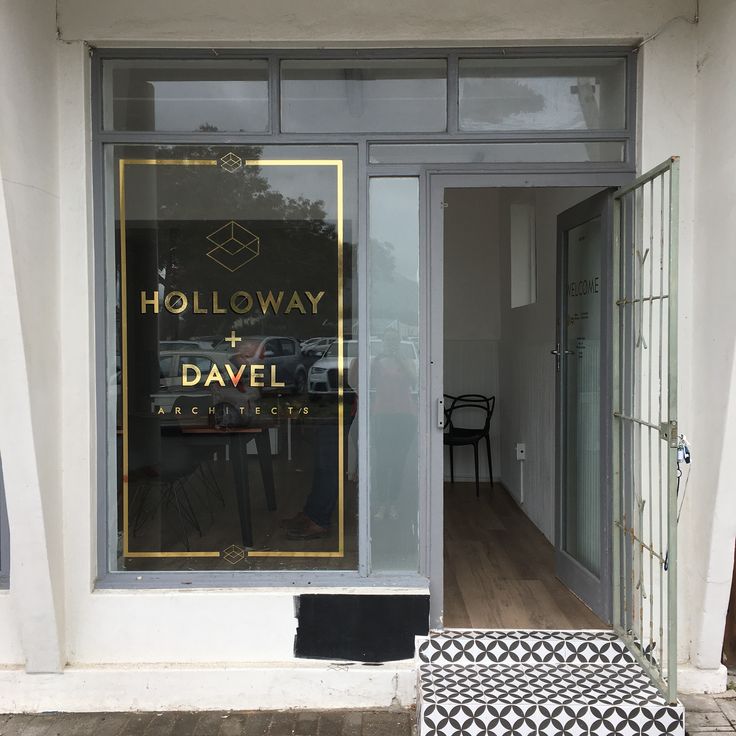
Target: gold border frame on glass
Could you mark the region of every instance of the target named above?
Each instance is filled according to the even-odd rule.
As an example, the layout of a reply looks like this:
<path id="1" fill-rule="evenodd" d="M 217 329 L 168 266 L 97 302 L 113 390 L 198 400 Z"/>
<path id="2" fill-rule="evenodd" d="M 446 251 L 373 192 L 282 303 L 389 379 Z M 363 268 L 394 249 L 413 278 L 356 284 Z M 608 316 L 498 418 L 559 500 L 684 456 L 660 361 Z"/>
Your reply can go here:
<path id="1" fill-rule="evenodd" d="M 336 170 L 337 196 L 338 298 L 338 434 L 338 551 L 308 551 L 248 550 L 247 557 L 344 557 L 344 385 L 344 284 L 343 251 L 344 230 L 343 159 L 265 159 L 261 160 L 244 160 L 243 166 L 334 166 Z M 130 165 L 163 165 L 218 166 L 218 159 L 119 159 L 119 204 L 122 334 L 121 339 L 122 396 L 123 488 L 123 557 L 132 558 L 209 557 L 221 557 L 221 551 L 189 552 L 130 552 L 129 547 L 128 416 L 127 357 L 127 288 L 125 193 L 125 166 Z"/>

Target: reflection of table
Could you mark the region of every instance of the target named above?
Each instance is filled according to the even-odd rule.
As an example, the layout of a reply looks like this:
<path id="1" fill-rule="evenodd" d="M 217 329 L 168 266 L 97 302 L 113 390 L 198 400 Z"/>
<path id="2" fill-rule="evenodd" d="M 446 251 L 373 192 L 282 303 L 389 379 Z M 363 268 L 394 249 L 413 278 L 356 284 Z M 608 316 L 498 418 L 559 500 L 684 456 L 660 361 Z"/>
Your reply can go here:
<path id="1" fill-rule="evenodd" d="M 224 439 L 228 443 L 230 450 L 230 457 L 233 464 L 233 473 L 243 546 L 253 547 L 253 538 L 251 518 L 247 449 L 247 445 L 251 438 L 255 440 L 268 511 L 276 511 L 276 502 L 272 460 L 268 428 L 242 428 L 232 427 L 225 429 L 210 427 L 184 427 L 180 429 L 185 436 L 198 438 L 202 444 L 222 445 Z"/>

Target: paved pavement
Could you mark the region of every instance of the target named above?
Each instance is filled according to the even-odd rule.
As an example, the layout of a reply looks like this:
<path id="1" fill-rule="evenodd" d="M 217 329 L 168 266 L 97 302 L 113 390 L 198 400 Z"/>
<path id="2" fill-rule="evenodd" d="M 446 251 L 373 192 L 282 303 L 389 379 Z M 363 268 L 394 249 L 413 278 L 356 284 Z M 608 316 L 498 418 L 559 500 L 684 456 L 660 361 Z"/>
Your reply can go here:
<path id="1" fill-rule="evenodd" d="M 730 690 L 725 693 L 716 696 L 704 695 L 680 695 L 681 699 L 685 707 L 686 732 L 695 736 L 712 736 L 716 734 L 736 734 L 736 691 Z"/>
<path id="2" fill-rule="evenodd" d="M 269 712 L 207 712 L 203 713 L 181 712 L 146 713 L 56 714 L 22 715 L 0 715 L 0 736 L 413 736 L 414 710 L 392 710 L 388 711 L 337 711 L 319 712 L 311 711 Z"/>

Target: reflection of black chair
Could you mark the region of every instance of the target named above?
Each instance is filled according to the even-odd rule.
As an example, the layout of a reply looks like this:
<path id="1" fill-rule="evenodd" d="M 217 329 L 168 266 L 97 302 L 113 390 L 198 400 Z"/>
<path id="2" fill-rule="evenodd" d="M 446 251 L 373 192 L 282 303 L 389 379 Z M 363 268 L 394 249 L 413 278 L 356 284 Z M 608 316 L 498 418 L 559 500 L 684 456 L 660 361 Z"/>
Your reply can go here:
<path id="1" fill-rule="evenodd" d="M 488 460 L 490 482 L 493 487 L 492 459 L 490 441 L 490 424 L 495 404 L 495 396 L 487 397 L 475 394 L 468 394 L 457 396 L 445 395 L 445 408 L 446 430 L 443 438 L 444 444 L 450 448 L 450 458 L 451 482 L 454 483 L 454 447 L 472 445 L 474 452 L 476 495 L 479 496 L 479 473 L 478 446 L 481 440 L 485 440 Z M 458 426 L 453 415 L 461 410 L 466 416 L 471 412 L 482 415 L 482 425 L 475 427 L 466 427 Z"/>
<path id="2" fill-rule="evenodd" d="M 190 550 L 189 537 L 186 524 L 190 525 L 202 536 L 202 530 L 187 490 L 187 481 L 198 468 L 200 461 L 188 451 L 180 434 L 168 433 L 162 435 L 160 448 L 161 452 L 157 476 L 140 486 L 137 501 L 133 505 L 133 533 L 138 533 L 153 512 L 147 509 L 151 488 L 154 484 L 160 486 L 162 510 L 173 503 L 178 518 L 186 551 Z"/>

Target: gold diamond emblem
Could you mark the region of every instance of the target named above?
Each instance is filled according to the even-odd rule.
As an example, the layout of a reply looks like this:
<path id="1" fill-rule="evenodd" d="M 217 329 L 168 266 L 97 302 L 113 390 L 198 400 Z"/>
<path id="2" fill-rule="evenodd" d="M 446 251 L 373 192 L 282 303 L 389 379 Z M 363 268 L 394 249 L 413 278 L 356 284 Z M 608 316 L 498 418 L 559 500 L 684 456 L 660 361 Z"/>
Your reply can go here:
<path id="1" fill-rule="evenodd" d="M 232 565 L 234 565 L 241 561 L 245 558 L 245 550 L 237 545 L 231 545 L 223 551 L 222 555 L 225 560 Z"/>
<path id="2" fill-rule="evenodd" d="M 207 255 L 230 272 L 234 272 L 257 257 L 260 253 L 260 238 L 246 228 L 231 220 L 206 237 L 215 247 L 207 252 Z"/>
<path id="3" fill-rule="evenodd" d="M 242 167 L 242 158 L 231 152 L 226 153 L 220 160 L 222 168 L 229 173 L 233 173 Z"/>

